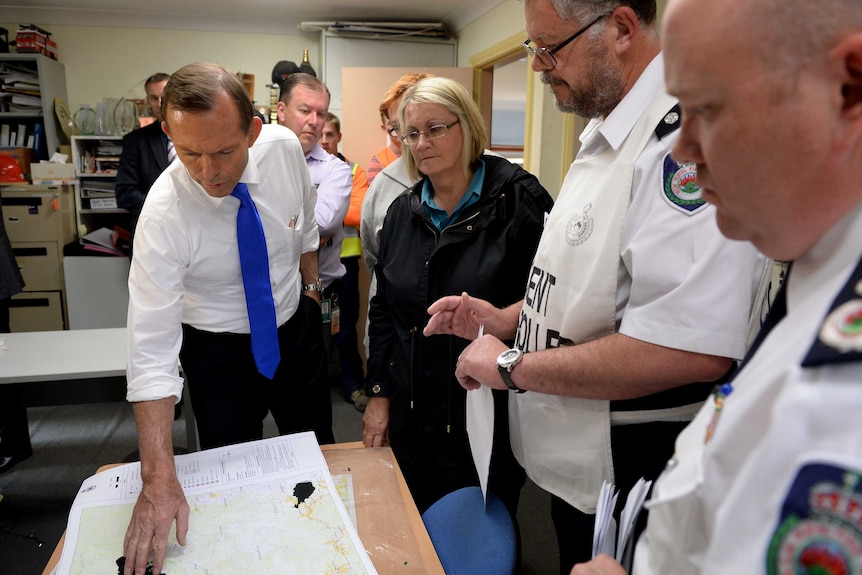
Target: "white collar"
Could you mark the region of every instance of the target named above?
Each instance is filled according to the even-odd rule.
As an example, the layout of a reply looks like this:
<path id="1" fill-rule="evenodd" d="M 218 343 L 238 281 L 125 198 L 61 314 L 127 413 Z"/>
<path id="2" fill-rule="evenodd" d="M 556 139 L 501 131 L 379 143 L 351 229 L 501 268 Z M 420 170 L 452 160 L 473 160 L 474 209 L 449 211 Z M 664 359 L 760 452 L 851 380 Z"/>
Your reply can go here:
<path id="1" fill-rule="evenodd" d="M 660 52 L 644 70 L 630 90 L 605 119 L 593 118 L 581 134 L 580 139 L 583 150 L 591 155 L 596 148 L 610 146 L 615 150 L 619 148 L 625 140 L 640 118 L 650 105 L 656 93 L 664 89 L 664 67 L 662 54 Z M 604 140 L 604 146 L 596 139 L 599 134 Z"/>

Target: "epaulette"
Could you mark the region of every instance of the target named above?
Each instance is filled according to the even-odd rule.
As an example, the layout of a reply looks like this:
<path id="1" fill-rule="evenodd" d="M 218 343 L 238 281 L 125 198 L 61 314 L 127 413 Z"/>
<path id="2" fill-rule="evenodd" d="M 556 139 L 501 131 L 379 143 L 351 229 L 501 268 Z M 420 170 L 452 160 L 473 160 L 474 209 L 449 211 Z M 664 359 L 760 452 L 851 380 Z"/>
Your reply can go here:
<path id="1" fill-rule="evenodd" d="M 680 106 L 678 104 L 672 108 L 668 112 L 655 128 L 655 134 L 659 140 L 671 133 L 680 128 L 682 119 Z"/>
<path id="2" fill-rule="evenodd" d="M 862 361 L 862 258 L 852 275 L 833 302 L 827 315 L 822 324 L 817 338 L 808 352 L 802 364 L 803 367 L 814 367 L 829 364 Z"/>

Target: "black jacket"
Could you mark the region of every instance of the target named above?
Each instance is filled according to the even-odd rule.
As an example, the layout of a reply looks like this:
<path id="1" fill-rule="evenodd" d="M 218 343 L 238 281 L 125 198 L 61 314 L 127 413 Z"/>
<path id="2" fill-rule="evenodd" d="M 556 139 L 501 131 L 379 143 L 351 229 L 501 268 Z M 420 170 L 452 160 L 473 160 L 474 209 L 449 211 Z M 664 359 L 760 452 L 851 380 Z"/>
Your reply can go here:
<path id="1" fill-rule="evenodd" d="M 378 290 L 370 309 L 370 351 L 366 388 L 370 396 L 385 395 L 391 399 L 389 438 L 421 512 L 438 497 L 462 486 L 477 484 L 465 428 L 466 393 L 454 377 L 455 360 L 469 342 L 453 336 L 422 336 L 422 330 L 428 321 L 427 307 L 441 297 L 466 292 L 502 308 L 521 300 L 547 212 L 554 202 L 534 176 L 502 158 L 485 155 L 485 177 L 480 200 L 466 209 L 457 222 L 438 233 L 421 204 L 422 181 L 392 202 L 384 221 L 377 267 Z M 499 393 L 497 429 L 509 459 L 506 392 Z M 492 491 L 494 468 L 492 461 Z"/>
<path id="2" fill-rule="evenodd" d="M 118 207 L 128 210 L 131 215 L 131 225 L 134 229 L 146 196 L 150 188 L 161 173 L 168 166 L 167 141 L 161 127 L 161 122 L 154 122 L 149 125 L 131 132 L 123 138 L 123 148 L 115 185 L 115 194 Z"/>
<path id="3" fill-rule="evenodd" d="M 8 299 L 22 291 L 25 284 L 24 283 L 23 277 L 14 255 L 10 240 L 6 232 L 3 217 L 2 201 L 0 203 L 0 301 Z M 10 302 L 3 302 L 5 306 Z M 6 331 L 0 328 L 0 332 Z"/>

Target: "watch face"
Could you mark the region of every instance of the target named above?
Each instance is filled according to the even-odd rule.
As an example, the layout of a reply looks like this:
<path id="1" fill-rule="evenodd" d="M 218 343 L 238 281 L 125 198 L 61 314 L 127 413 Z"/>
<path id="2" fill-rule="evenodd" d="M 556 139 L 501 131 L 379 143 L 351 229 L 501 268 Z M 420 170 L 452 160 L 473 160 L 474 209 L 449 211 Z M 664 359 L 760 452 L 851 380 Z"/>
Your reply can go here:
<path id="1" fill-rule="evenodd" d="M 510 349 L 501 353 L 498 359 L 498 364 L 504 367 L 508 368 L 512 366 L 522 354 L 521 350 L 515 349 Z"/>
<path id="2" fill-rule="evenodd" d="M 503 361 L 511 361 L 515 359 L 519 354 L 517 350 L 511 349 L 501 353 L 501 357 Z"/>

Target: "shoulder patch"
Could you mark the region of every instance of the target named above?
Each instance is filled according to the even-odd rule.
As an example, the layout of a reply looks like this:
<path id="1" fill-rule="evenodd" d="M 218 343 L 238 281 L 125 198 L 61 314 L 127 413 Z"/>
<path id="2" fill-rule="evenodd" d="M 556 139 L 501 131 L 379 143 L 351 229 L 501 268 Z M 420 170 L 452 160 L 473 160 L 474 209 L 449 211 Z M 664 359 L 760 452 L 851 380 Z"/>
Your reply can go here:
<path id="1" fill-rule="evenodd" d="M 687 214 L 692 215 L 707 205 L 701 196 L 701 188 L 695 182 L 697 173 L 695 164 L 688 163 L 680 165 L 668 154 L 664 157 L 662 173 L 663 193 L 666 200 L 675 208 Z"/>
<path id="2" fill-rule="evenodd" d="M 660 141 L 662 138 L 678 129 L 681 125 L 681 107 L 677 104 L 667 113 L 655 129 L 655 134 Z"/>
<path id="3" fill-rule="evenodd" d="M 833 302 L 829 312 L 822 324 L 817 338 L 808 352 L 802 364 L 803 367 L 814 367 L 826 364 L 834 364 L 847 362 L 862 361 L 862 258 L 848 281 Z"/>
<path id="4" fill-rule="evenodd" d="M 766 572 L 770 575 L 822 574 L 826 575 L 859 573 L 862 566 L 862 479 L 860 470 L 823 462 L 811 462 L 801 467 L 784 499 L 779 519 L 768 547 Z"/>

